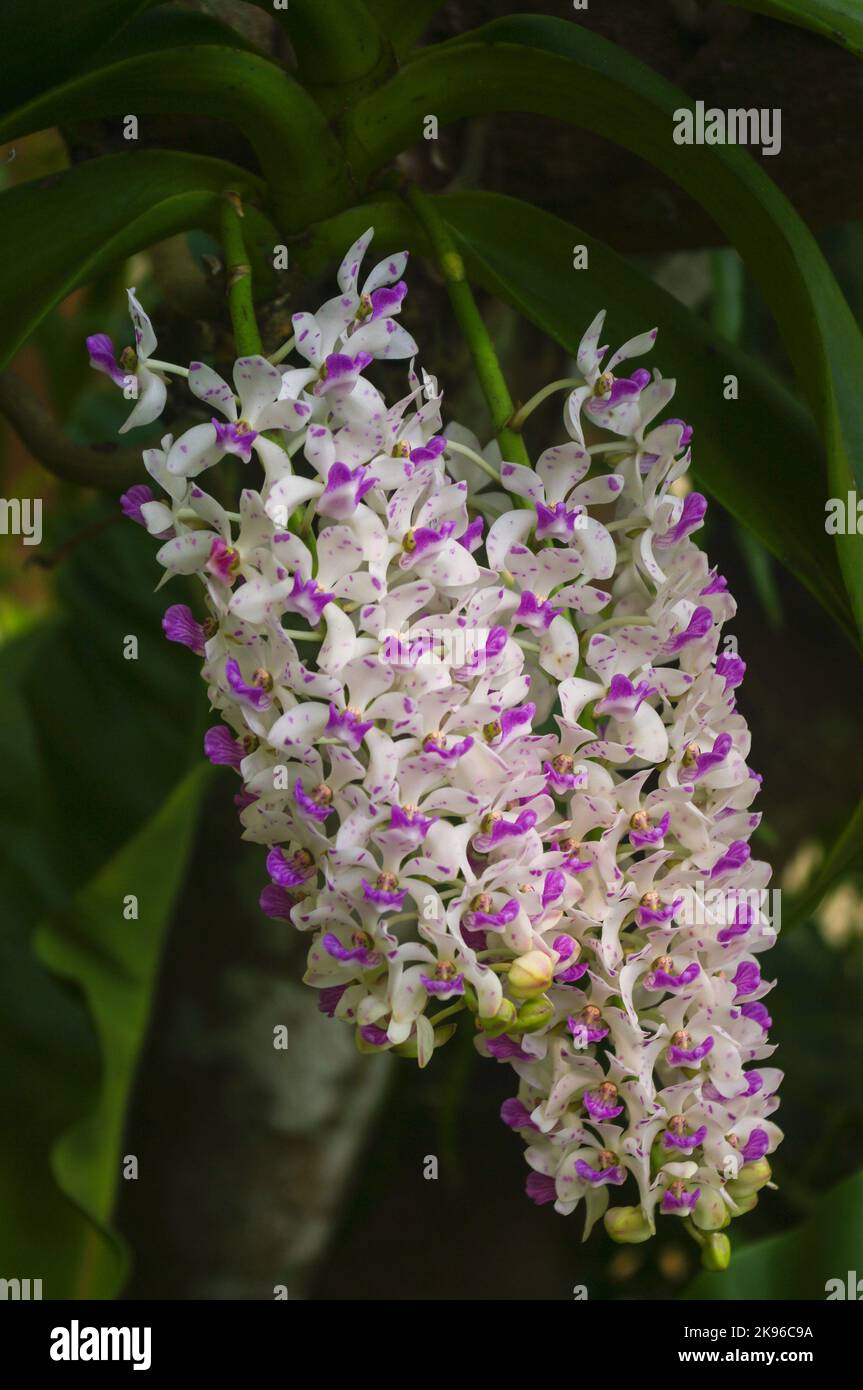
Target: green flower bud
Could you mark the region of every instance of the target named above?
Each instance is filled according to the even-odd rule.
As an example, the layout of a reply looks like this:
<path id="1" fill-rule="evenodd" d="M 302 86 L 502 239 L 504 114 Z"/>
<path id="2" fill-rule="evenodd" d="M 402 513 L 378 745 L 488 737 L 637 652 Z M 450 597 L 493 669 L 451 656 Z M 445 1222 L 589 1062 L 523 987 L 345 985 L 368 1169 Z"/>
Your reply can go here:
<path id="1" fill-rule="evenodd" d="M 513 961 L 508 974 L 508 984 L 510 992 L 515 998 L 528 999 L 545 991 L 551 983 L 553 972 L 553 963 L 550 957 L 540 950 L 531 950 Z"/>
<path id="2" fill-rule="evenodd" d="M 692 1213 L 692 1220 L 694 1225 L 701 1230 L 707 1232 L 718 1232 L 725 1228 L 730 1222 L 730 1212 L 718 1189 L 708 1187 L 703 1189 Z"/>
<path id="3" fill-rule="evenodd" d="M 511 1031 L 522 1033 L 534 1032 L 544 1028 L 554 1014 L 554 1006 L 547 996 L 541 995 L 525 1002 L 518 1010 L 516 1021 Z"/>
<path id="4" fill-rule="evenodd" d="M 727 1184 L 729 1193 L 737 1203 L 741 1197 L 748 1197 L 757 1192 L 771 1181 L 772 1172 L 769 1162 L 765 1157 L 743 1165 L 736 1178 Z"/>
<path id="5" fill-rule="evenodd" d="M 731 1244 L 728 1236 L 721 1232 L 713 1231 L 705 1237 L 701 1252 L 701 1263 L 705 1269 L 715 1272 L 721 1272 L 728 1268 L 731 1257 Z"/>
<path id="6" fill-rule="evenodd" d="M 628 1206 L 607 1209 L 604 1218 L 604 1225 L 608 1234 L 616 1243 L 627 1244 L 641 1243 L 651 1238 L 654 1230 L 640 1207 Z"/>
<path id="7" fill-rule="evenodd" d="M 477 1017 L 476 1022 L 478 1028 L 489 1037 L 496 1037 L 508 1031 L 515 1023 L 517 1015 L 516 1007 L 511 1000 L 502 997 L 497 1012 L 492 1018 Z"/>

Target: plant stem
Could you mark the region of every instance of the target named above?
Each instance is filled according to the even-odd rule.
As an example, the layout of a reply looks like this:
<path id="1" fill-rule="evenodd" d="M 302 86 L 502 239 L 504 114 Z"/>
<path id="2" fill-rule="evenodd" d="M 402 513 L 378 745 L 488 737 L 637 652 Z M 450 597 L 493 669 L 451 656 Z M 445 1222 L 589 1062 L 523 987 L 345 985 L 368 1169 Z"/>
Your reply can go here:
<path id="1" fill-rule="evenodd" d="M 554 381 L 537 391 L 525 404 L 520 407 L 511 420 L 511 427 L 515 430 L 521 430 L 526 421 L 536 408 L 550 396 L 558 391 L 566 389 L 573 389 L 584 384 L 583 378 L 567 378 Z"/>
<path id="2" fill-rule="evenodd" d="M 296 335 L 292 335 L 288 340 L 279 347 L 275 353 L 271 354 L 268 360 L 274 365 L 280 364 L 293 350 L 296 344 Z"/>
<path id="3" fill-rule="evenodd" d="M 523 440 L 509 426 L 514 406 L 492 342 L 467 279 L 463 260 L 453 241 L 447 225 L 438 213 L 435 200 L 410 187 L 405 197 L 428 236 L 444 279 L 455 316 L 469 347 L 477 375 L 487 403 L 493 430 L 505 459 L 530 467 L 530 462 Z"/>
<path id="4" fill-rule="evenodd" d="M 252 272 L 247 257 L 242 225 L 243 209 L 240 195 L 227 189 L 223 197 L 221 212 L 221 229 L 226 271 L 228 303 L 237 353 L 241 356 L 253 356 L 262 353 L 262 344 L 255 315 L 252 292 Z"/>

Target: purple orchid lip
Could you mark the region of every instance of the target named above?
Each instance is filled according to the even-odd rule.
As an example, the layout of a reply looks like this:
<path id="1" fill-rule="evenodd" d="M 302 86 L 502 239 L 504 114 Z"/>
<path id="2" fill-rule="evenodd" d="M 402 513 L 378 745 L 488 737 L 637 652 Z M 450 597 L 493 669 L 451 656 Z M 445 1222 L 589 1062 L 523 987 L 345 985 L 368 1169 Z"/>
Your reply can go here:
<path id="1" fill-rule="evenodd" d="M 692 1048 L 685 1048 L 671 1044 L 667 1050 L 667 1057 L 670 1064 L 676 1066 L 687 1066 L 699 1062 L 710 1053 L 714 1045 L 714 1038 L 708 1035 L 702 1043 Z"/>
<path id="2" fill-rule="evenodd" d="M 576 773 L 558 772 L 547 759 L 543 764 L 543 769 L 548 783 L 556 792 L 563 793 L 584 785 L 587 780 L 587 773 L 583 770 Z"/>
<path id="3" fill-rule="evenodd" d="M 428 993 L 443 1000 L 455 995 L 464 995 L 464 976 L 459 974 L 448 979 L 441 979 L 422 974 L 419 979 Z"/>
<path id="4" fill-rule="evenodd" d="M 310 818 L 319 822 L 323 822 L 335 808 L 330 805 L 317 801 L 306 793 L 301 779 L 297 779 L 294 785 L 294 799 L 302 811 Z"/>
<path id="5" fill-rule="evenodd" d="M 562 500 L 551 509 L 539 501 L 536 505 L 536 522 L 535 536 L 538 541 L 553 539 L 567 540 L 573 536 L 577 518 L 584 513 L 584 508 L 580 507 L 570 511 Z"/>
<path id="6" fill-rule="evenodd" d="M 373 360 L 370 354 L 362 351 L 353 356 L 345 353 L 332 353 L 327 356 L 319 379 L 313 389 L 315 395 L 323 395 L 332 390 L 353 389 L 360 374 Z"/>
<path id="7" fill-rule="evenodd" d="M 225 452 L 236 455 L 244 462 L 248 462 L 251 458 L 252 446 L 259 433 L 243 422 L 221 421 L 215 416 L 211 420 L 216 436 L 216 442 Z"/>
<path id="8" fill-rule="evenodd" d="M 739 686 L 743 681 L 746 670 L 746 663 L 738 656 L 722 653 L 716 658 L 715 669 L 717 674 L 724 677 L 725 685 L 724 693 Z"/>
<path id="9" fill-rule="evenodd" d="M 447 748 L 442 746 L 433 739 L 427 739 L 423 741 L 422 747 L 423 753 L 432 753 L 447 763 L 456 761 L 467 753 L 474 743 L 473 737 L 469 735 Z"/>
<path id="10" fill-rule="evenodd" d="M 558 985 L 562 984 L 566 985 L 573 984 L 584 976 L 590 968 L 586 962 L 578 962 L 561 970 L 555 970 L 554 977 L 554 983 Z"/>
<path id="11" fill-rule="evenodd" d="M 242 676 L 241 670 L 237 659 L 232 657 L 227 660 L 225 668 L 225 676 L 229 686 L 238 699 L 248 704 L 257 711 L 265 711 L 270 708 L 272 702 L 266 690 L 261 686 L 246 683 Z"/>
<path id="12" fill-rule="evenodd" d="M 766 1155 L 770 1148 L 769 1138 L 766 1132 L 759 1128 L 755 1128 L 751 1132 L 745 1145 L 740 1151 L 741 1157 L 745 1163 L 758 1161 Z"/>
<path id="13" fill-rule="evenodd" d="M 113 342 L 109 335 L 102 333 L 88 336 L 86 342 L 91 366 L 109 376 L 117 387 L 124 387 L 129 376 L 134 374 L 123 371 L 117 362 Z"/>
<path id="14" fill-rule="evenodd" d="M 567 1027 L 577 1045 L 591 1044 L 601 1041 L 610 1034 L 608 1026 L 596 1027 L 587 1024 L 570 1014 L 566 1021 Z"/>
<path id="15" fill-rule="evenodd" d="M 682 427 L 681 437 L 679 443 L 678 448 L 683 449 L 690 443 L 694 435 L 694 428 L 678 417 L 670 417 L 664 423 L 667 425 L 678 425 Z"/>
<path id="16" fill-rule="evenodd" d="M 431 462 L 446 450 L 447 444 L 446 438 L 442 436 L 433 436 L 424 443 L 411 449 L 409 456 L 411 463 L 418 464 Z"/>
<path id="17" fill-rule="evenodd" d="M 645 979 L 645 988 L 654 991 L 665 989 L 674 990 L 684 988 L 693 982 L 701 972 L 701 968 L 697 962 L 692 962 L 678 975 L 672 975 L 661 969 L 651 972 Z"/>
<path id="18" fill-rule="evenodd" d="M 389 1039 L 386 1031 L 375 1024 L 371 1024 L 360 1027 L 359 1031 L 364 1041 L 374 1046 L 378 1046 L 382 1047 L 388 1045 Z"/>
<path id="19" fill-rule="evenodd" d="M 379 481 L 375 476 L 368 477 L 368 465 L 362 464 L 352 469 L 344 463 L 337 461 L 331 465 L 324 489 L 316 504 L 317 513 L 337 519 L 343 519 L 353 515 L 362 499 Z"/>
<path id="20" fill-rule="evenodd" d="M 723 576 L 719 575 L 715 566 L 710 572 L 708 584 L 701 590 L 699 596 L 707 596 L 712 594 L 723 593 L 727 591 L 727 581 Z"/>
<path id="21" fill-rule="evenodd" d="M 687 782 L 691 783 L 699 779 L 717 767 L 724 763 L 734 743 L 730 733 L 724 732 L 715 738 L 712 750 L 697 754 L 694 769 L 687 776 Z"/>
<path id="22" fill-rule="evenodd" d="M 531 723 L 536 713 L 536 705 L 532 702 L 528 702 L 523 706 L 507 710 L 500 717 L 499 721 L 500 733 L 488 740 L 494 748 L 498 748 L 508 741 L 511 735 L 526 726 L 529 733 Z"/>
<path id="23" fill-rule="evenodd" d="M 286 610 L 300 613 L 313 628 L 319 625 L 323 610 L 336 596 L 332 593 L 324 592 L 314 579 L 304 581 L 297 571 L 293 577 L 291 594 L 284 601 Z"/>
<path id="24" fill-rule="evenodd" d="M 679 909 L 684 900 L 682 896 L 677 896 L 672 903 L 655 908 L 641 904 L 637 908 L 636 916 L 639 925 L 643 926 L 663 924 L 671 920 Z"/>
<path id="25" fill-rule="evenodd" d="M 327 986 L 319 990 L 318 1010 L 332 1019 L 343 995 L 349 987 L 348 985 Z"/>
<path id="26" fill-rule="evenodd" d="M 295 904 L 295 899 L 286 888 L 271 882 L 263 887 L 259 896 L 259 905 L 264 914 L 276 920 L 289 920 L 291 911 Z"/>
<path id="27" fill-rule="evenodd" d="M 604 1169 L 594 1169 L 585 1159 L 577 1159 L 575 1166 L 576 1175 L 582 1180 L 594 1186 L 602 1186 L 609 1185 L 620 1186 L 625 1182 L 626 1176 L 623 1168 L 619 1165 L 614 1165 Z"/>
<path id="28" fill-rule="evenodd" d="M 232 767 L 239 771 L 245 753 L 243 748 L 231 729 L 224 725 L 218 725 L 208 729 L 204 737 L 204 751 L 209 761 L 215 765 L 224 765 Z"/>
<path id="29" fill-rule="evenodd" d="M 747 862 L 751 855 L 750 847 L 743 841 L 734 841 L 728 847 L 726 853 L 717 860 L 710 872 L 710 879 L 712 880 L 719 877 L 728 872 L 740 870 Z"/>
<path id="30" fill-rule="evenodd" d="M 741 1005 L 741 1014 L 751 1021 L 757 1023 L 766 1034 L 772 1025 L 772 1019 L 765 1005 L 759 1002 L 748 1002 Z"/>
<path id="31" fill-rule="evenodd" d="M 364 967 L 372 967 L 380 963 L 380 954 L 370 947 L 363 945 L 351 948 L 344 946 L 335 933 L 329 932 L 323 936 L 321 943 L 328 954 L 335 959 L 343 963 L 356 962 Z"/>
<path id="32" fill-rule="evenodd" d="M 737 938 L 746 934 L 752 926 L 752 915 L 748 906 L 744 904 L 736 907 L 733 923 L 717 931 L 717 940 L 719 944 L 725 945 Z"/>
<path id="33" fill-rule="evenodd" d="M 707 636 L 713 625 L 713 617 L 710 609 L 705 606 L 698 606 L 693 613 L 685 629 L 669 638 L 664 645 L 665 654 L 673 655 L 678 653 L 687 645 L 692 642 L 701 640 Z"/>
<path id="34" fill-rule="evenodd" d="M 361 881 L 364 899 L 381 908 L 401 910 L 407 894 L 407 890 L 377 888 L 370 884 L 364 877 Z"/>
<path id="35" fill-rule="evenodd" d="M 521 1060 L 531 1060 L 530 1055 L 514 1040 L 505 1034 L 499 1037 L 486 1039 L 486 1047 L 491 1056 L 500 1061 L 504 1061 L 516 1059 Z"/>
<path id="36" fill-rule="evenodd" d="M 629 833 L 629 839 L 634 848 L 642 848 L 659 844 L 664 840 L 670 825 L 670 813 L 666 811 L 655 827 L 644 829 L 638 829 L 630 828 Z"/>
<path id="37" fill-rule="evenodd" d="M 500 1117 L 504 1124 L 513 1130 L 528 1129 L 538 1132 L 538 1126 L 532 1121 L 530 1113 L 522 1102 L 517 1097 L 508 1099 L 502 1103 L 500 1110 Z"/>
<path id="38" fill-rule="evenodd" d="M 335 706 L 330 703 L 326 734 L 339 736 L 353 751 L 357 751 L 361 746 L 366 734 L 374 725 L 373 721 L 361 721 L 358 715 L 349 708 L 340 713 Z"/>
<path id="39" fill-rule="evenodd" d="M 190 608 L 184 604 L 175 604 L 168 608 L 162 618 L 162 628 L 168 640 L 186 646 L 199 656 L 203 656 L 205 651 L 205 637 L 203 625 L 196 620 Z"/>
<path id="40" fill-rule="evenodd" d="M 634 717 L 643 701 L 651 695 L 656 694 L 656 687 L 650 687 L 646 681 L 641 681 L 636 687 L 625 675 L 617 674 L 612 677 L 607 695 L 594 703 L 594 713 L 602 715 L 609 715 L 616 719 L 630 719 Z"/>
<path id="41" fill-rule="evenodd" d="M 557 1200 L 556 1186 L 553 1178 L 547 1175 L 532 1171 L 526 1179 L 525 1189 L 528 1196 L 537 1206 L 547 1204 Z"/>
<path id="42" fill-rule="evenodd" d="M 521 594 L 518 608 L 513 619 L 534 631 L 540 633 L 547 630 L 554 619 L 561 614 L 563 610 L 554 607 L 547 599 L 540 603 L 534 593 L 530 591 L 525 591 Z"/>
<path id="43" fill-rule="evenodd" d="M 735 1001 L 755 992 L 761 982 L 761 971 L 757 962 L 742 961 L 739 965 L 735 974 L 731 980 L 736 990 Z"/>
<path id="44" fill-rule="evenodd" d="M 537 813 L 529 809 L 524 809 L 513 822 L 501 817 L 494 822 L 490 832 L 475 836 L 474 843 L 479 853 L 484 853 L 491 849 L 496 847 L 504 840 L 510 838 L 521 838 L 532 830 L 537 820 Z"/>
<path id="45" fill-rule="evenodd" d="M 425 838 L 436 817 L 426 817 L 417 811 L 410 812 L 395 804 L 391 809 L 391 816 L 388 829 L 402 832 L 407 832 L 414 843 L 419 844 Z"/>
<path id="46" fill-rule="evenodd" d="M 238 559 L 237 552 L 225 542 L 222 537 L 216 536 L 212 541 L 208 558 L 205 567 L 209 573 L 228 585 L 232 584 L 236 574 Z"/>
<path id="47" fill-rule="evenodd" d="M 661 1204 L 661 1211 L 666 1214 L 693 1210 L 701 1194 L 701 1189 L 697 1188 L 690 1192 L 682 1192 L 677 1196 L 667 1187 L 663 1193 Z"/>
<path id="48" fill-rule="evenodd" d="M 588 1113 L 592 1119 L 601 1121 L 615 1118 L 623 1112 L 624 1108 L 623 1104 L 615 1105 L 607 1102 L 602 1098 L 597 1090 L 587 1090 L 583 1096 L 583 1102 Z"/>
<path id="49" fill-rule="evenodd" d="M 145 484 L 133 484 L 120 498 L 120 507 L 124 516 L 142 526 L 147 526 L 141 510 L 142 506 L 155 500 L 154 495 L 150 487 Z"/>
<path id="50" fill-rule="evenodd" d="M 373 321 L 383 316 L 387 317 L 399 311 L 402 303 L 408 292 L 406 281 L 400 281 L 393 286 L 385 286 L 372 291 L 370 298 L 372 308 L 371 319 Z"/>
<path id="51" fill-rule="evenodd" d="M 559 870 L 551 870 L 546 874 L 543 884 L 541 902 L 543 908 L 556 901 L 563 895 L 566 887 L 565 875 Z M 568 942 L 571 938 L 565 938 Z"/>
<path id="52" fill-rule="evenodd" d="M 281 846 L 274 846 L 269 850 L 266 860 L 266 869 L 274 883 L 284 888 L 297 887 L 307 882 L 316 872 L 314 863 L 304 864 L 298 861 L 298 856 L 294 855 L 289 860 Z"/>
<path id="53" fill-rule="evenodd" d="M 430 527 L 416 527 L 408 531 L 403 542 L 403 553 L 400 564 L 404 567 L 417 560 L 430 558 L 439 551 L 441 547 L 449 541 L 455 529 L 455 522 L 450 520 L 442 523 L 438 529 Z"/>
<path id="54" fill-rule="evenodd" d="M 453 672 L 458 680 L 466 680 L 470 675 L 479 673 L 485 668 L 489 661 L 498 656 L 505 648 L 508 638 L 507 630 L 501 626 L 496 626 L 490 630 L 483 645 L 472 652 L 465 664 Z"/>
<path id="55" fill-rule="evenodd" d="M 498 912 L 489 912 L 478 910 L 470 910 L 463 914 L 461 923 L 472 930 L 482 927 L 494 927 L 499 928 L 509 924 L 518 916 L 519 905 L 516 899 L 509 899 Z"/>
<path id="56" fill-rule="evenodd" d="M 669 547 L 677 544 L 692 532 L 700 527 L 702 523 L 707 510 L 707 500 L 701 493 L 691 492 L 684 499 L 682 512 L 679 521 L 662 535 L 654 538 L 654 545 L 660 547 Z"/>
<path id="57" fill-rule="evenodd" d="M 704 1142 L 708 1132 L 706 1125 L 701 1125 L 693 1132 L 689 1134 L 679 1134 L 668 1130 L 664 1132 L 662 1143 L 665 1148 L 678 1149 L 685 1152 L 690 1152 Z"/>

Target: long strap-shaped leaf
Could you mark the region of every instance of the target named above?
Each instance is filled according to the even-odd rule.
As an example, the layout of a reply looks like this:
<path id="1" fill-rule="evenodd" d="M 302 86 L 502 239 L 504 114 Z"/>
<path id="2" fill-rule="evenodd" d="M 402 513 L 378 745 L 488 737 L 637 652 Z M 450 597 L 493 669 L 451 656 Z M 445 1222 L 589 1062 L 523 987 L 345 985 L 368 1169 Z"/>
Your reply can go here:
<path id="1" fill-rule="evenodd" d="M 816 32 L 859 55 L 863 55 L 863 8 L 859 0 L 728 0 L 735 6 L 767 15 Z"/>
<path id="2" fill-rule="evenodd" d="M 204 45 L 150 53 L 85 73 L 44 94 L 0 120 L 0 143 L 49 126 L 87 117 L 151 113 L 195 113 L 230 119 L 248 136 L 261 163 L 281 225 L 291 231 L 347 202 L 347 176 L 338 144 L 316 103 L 287 72 L 256 54 L 220 45 Z"/>
<path id="3" fill-rule="evenodd" d="M 155 0 L 86 0 L 85 4 L 58 4 L 56 0 L 3 0 L 0 10 L 0 48 L 4 62 L 3 82 L 0 88 L 0 111 L 10 110 L 46 87 L 61 82 L 85 63 L 139 14 L 153 4 Z"/>
<path id="4" fill-rule="evenodd" d="M 495 110 L 533 111 L 592 129 L 638 153 L 664 171 L 702 203 L 740 251 L 764 291 L 826 444 L 830 492 L 843 497 L 855 476 L 863 492 L 863 413 L 858 409 L 863 372 L 863 340 L 839 288 L 812 234 L 762 169 L 742 148 L 675 144 L 674 112 L 691 104 L 681 92 L 627 54 L 576 24 L 540 17 L 518 16 L 495 22 L 416 58 L 385 86 L 359 103 L 346 121 L 345 146 L 353 172 L 364 179 L 420 137 L 423 117 L 432 112 L 443 122 Z M 837 537 L 840 562 L 859 624 L 863 625 L 863 542 L 855 535 Z M 806 518 L 813 528 L 824 525 L 824 512 Z M 778 490 L 787 485 L 780 469 L 774 480 Z"/>
<path id="5" fill-rule="evenodd" d="M 229 186 L 244 195 L 262 192 L 260 180 L 224 161 L 179 153 L 143 151 L 137 154 L 115 155 L 84 163 L 52 179 L 23 185 L 2 194 L 0 225 L 0 367 L 6 363 L 47 313 L 70 292 L 103 269 L 158 241 L 190 227 L 214 227 L 213 215 L 218 194 Z M 21 263 L 26 256 L 28 275 L 21 275 Z"/>

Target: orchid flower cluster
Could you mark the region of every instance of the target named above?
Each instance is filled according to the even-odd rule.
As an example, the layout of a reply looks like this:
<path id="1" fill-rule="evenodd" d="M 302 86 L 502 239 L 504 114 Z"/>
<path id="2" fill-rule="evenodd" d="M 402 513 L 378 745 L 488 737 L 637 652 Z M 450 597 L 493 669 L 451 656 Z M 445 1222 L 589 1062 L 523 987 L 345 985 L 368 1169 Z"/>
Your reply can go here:
<path id="1" fill-rule="evenodd" d="M 339 293 L 316 312 L 294 315 L 293 366 L 240 356 L 230 384 L 200 361 L 185 370 L 155 360 L 156 336 L 133 291 L 128 292 L 136 343 L 118 362 L 106 335 L 88 340 L 92 364 L 137 398 L 128 426 L 158 419 L 166 399 L 165 373 L 179 373 L 212 417 L 142 454 L 151 482 L 124 495 L 123 510 L 157 538 L 164 577 L 196 575 L 202 584 L 200 614 L 176 603 L 164 614 L 165 635 L 198 655 L 216 721 L 204 740 L 207 757 L 234 770 L 242 835 L 266 850 L 262 911 L 309 935 L 307 982 L 319 991 L 320 1009 L 354 1029 L 361 1052 L 397 1051 L 425 1065 L 456 1029 L 456 1014 L 470 1015 L 480 1054 L 511 1067 L 519 1086 L 501 1116 L 526 1144 L 528 1196 L 565 1214 L 583 1205 L 586 1236 L 600 1217 L 618 1242 L 648 1239 L 660 1215 L 684 1220 L 711 1268 L 727 1264 L 729 1220 L 754 1206 L 781 1133 L 771 1120 L 781 1073 L 762 1064 L 772 1053 L 759 957 L 776 936 L 760 909 L 770 870 L 749 853 L 760 777 L 748 767 L 749 730 L 735 703 L 745 663 L 719 641 L 736 608 L 724 581 L 694 542 L 707 502 L 685 486 L 692 428 L 665 412 L 676 383 L 629 362 L 653 348 L 655 329 L 606 354 L 601 313 L 583 336 L 565 399 L 562 437 L 526 468 L 454 423 L 443 433 L 437 380 L 414 366 L 417 345 L 399 322 L 406 254 L 383 259 L 359 285 L 370 230 L 349 251 L 338 273 Z M 230 454 L 259 466 L 232 513 L 204 487 L 204 475 Z M 390 406 L 365 373 L 379 359 L 408 361 L 406 395 Z M 628 1186 L 631 1204 L 609 1206 L 610 1195 Z"/>

